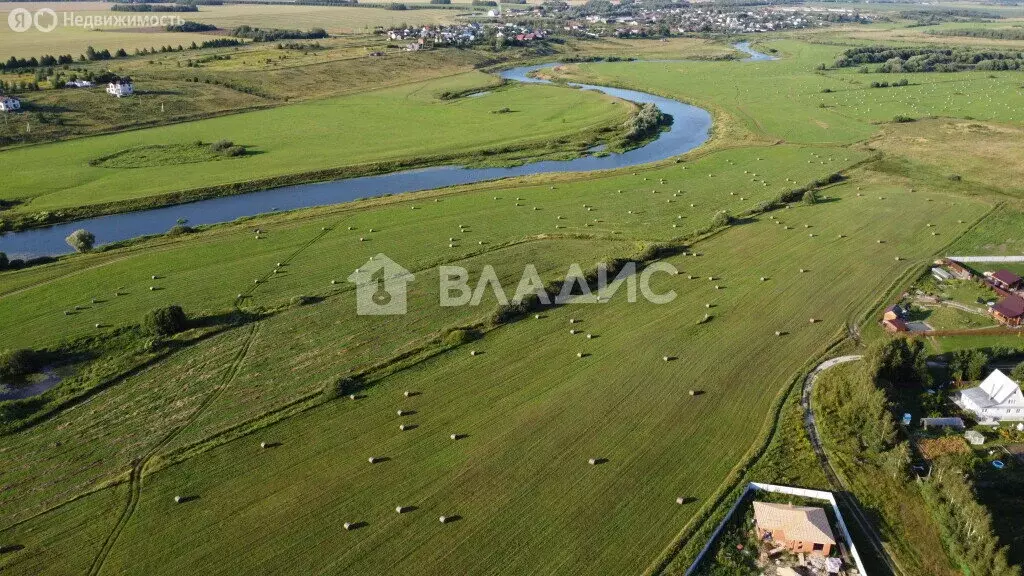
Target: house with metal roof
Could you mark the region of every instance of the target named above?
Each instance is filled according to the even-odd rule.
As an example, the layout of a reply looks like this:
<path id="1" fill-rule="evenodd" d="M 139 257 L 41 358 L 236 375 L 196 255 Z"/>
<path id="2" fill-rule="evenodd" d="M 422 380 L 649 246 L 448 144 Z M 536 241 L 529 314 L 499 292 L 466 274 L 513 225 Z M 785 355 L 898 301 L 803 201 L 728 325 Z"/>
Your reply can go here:
<path id="1" fill-rule="evenodd" d="M 994 318 L 1000 322 L 1009 326 L 1020 326 L 1024 320 L 1024 298 L 1016 295 L 1011 295 L 1004 298 L 991 308 L 991 313 Z"/>
<path id="2" fill-rule="evenodd" d="M 794 553 L 807 553 L 828 556 L 836 542 L 824 509 L 815 507 L 797 506 L 790 504 L 773 503 L 754 501 L 753 505 L 756 530 L 759 538 L 784 546 Z"/>
<path id="3" fill-rule="evenodd" d="M 987 423 L 996 424 L 1009 421 L 1024 421 L 1024 394 L 1017 383 L 997 369 L 992 372 L 979 386 L 961 391 L 955 395 L 953 399 L 956 404 L 965 410 L 974 413 L 981 423 Z"/>

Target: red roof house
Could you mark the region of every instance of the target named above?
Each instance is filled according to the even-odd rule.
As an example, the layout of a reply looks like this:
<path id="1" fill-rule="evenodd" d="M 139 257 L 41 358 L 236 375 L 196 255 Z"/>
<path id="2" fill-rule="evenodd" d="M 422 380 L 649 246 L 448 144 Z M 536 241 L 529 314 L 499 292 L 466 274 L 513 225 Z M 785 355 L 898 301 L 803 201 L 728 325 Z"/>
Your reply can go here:
<path id="1" fill-rule="evenodd" d="M 1002 323 L 1011 326 L 1020 326 L 1024 320 L 1024 298 L 1016 295 L 1012 295 L 1003 299 L 992 308 L 992 316 Z"/>
<path id="2" fill-rule="evenodd" d="M 1003 269 L 992 274 L 991 279 L 995 284 L 1007 290 L 1013 290 L 1019 288 L 1022 283 L 1022 278 L 1010 271 Z"/>

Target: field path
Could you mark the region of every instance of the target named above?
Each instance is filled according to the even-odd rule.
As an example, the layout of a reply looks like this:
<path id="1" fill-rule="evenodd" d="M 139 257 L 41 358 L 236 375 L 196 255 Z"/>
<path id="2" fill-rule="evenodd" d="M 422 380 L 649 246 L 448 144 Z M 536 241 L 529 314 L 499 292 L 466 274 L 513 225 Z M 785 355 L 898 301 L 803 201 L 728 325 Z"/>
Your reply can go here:
<path id="1" fill-rule="evenodd" d="M 199 418 L 208 407 L 213 404 L 216 400 L 231 383 L 238 372 L 240 366 L 246 357 L 253 341 L 258 333 L 259 323 L 251 324 L 248 336 L 233 359 L 219 386 L 203 401 L 195 412 L 180 426 L 171 431 L 136 462 L 131 471 L 129 481 L 130 485 L 128 502 L 90 567 L 89 575 L 94 576 L 101 573 L 104 564 L 124 528 L 134 514 L 141 496 L 144 475 L 146 466 L 159 451 Z"/>
<path id="2" fill-rule="evenodd" d="M 858 506 L 848 490 L 835 472 L 821 443 L 816 427 L 816 423 L 811 405 L 811 395 L 815 381 L 821 373 L 837 365 L 861 360 L 863 355 L 846 355 L 826 360 L 813 369 L 804 380 L 801 403 L 804 409 L 804 424 L 813 448 L 818 457 L 824 472 L 835 494 L 850 512 L 850 516 L 858 526 L 878 559 L 885 564 L 890 574 L 902 576 L 902 572 L 885 549 L 880 536 Z"/>

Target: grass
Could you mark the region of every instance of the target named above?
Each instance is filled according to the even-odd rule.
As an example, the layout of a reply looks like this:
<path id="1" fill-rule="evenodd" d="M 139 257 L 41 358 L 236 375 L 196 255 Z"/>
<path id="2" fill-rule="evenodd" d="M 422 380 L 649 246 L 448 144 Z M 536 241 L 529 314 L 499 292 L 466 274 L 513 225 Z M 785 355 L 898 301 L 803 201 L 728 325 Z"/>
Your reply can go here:
<path id="1" fill-rule="evenodd" d="M 12 150 L 0 154 L 0 166 L 12 172 L 0 199 L 22 202 L 12 214 L 57 210 L 114 202 L 140 200 L 168 193 L 321 170 L 435 156 L 453 159 L 485 159 L 487 150 L 528 148 L 559 152 L 567 144 L 598 138 L 601 129 L 622 125 L 635 106 L 596 93 L 545 86 L 510 86 L 486 97 L 443 101 L 433 97 L 450 86 L 465 88 L 466 79 L 452 83 L 437 81 L 357 95 L 132 132 Z M 225 162 L 190 164 L 187 170 L 169 170 L 161 166 L 123 171 L 89 165 L 91 160 L 141 146 L 179 146 L 200 139 L 207 142 L 226 139 L 247 147 L 254 155 Z M 145 94 L 113 103 L 127 109 L 145 104 Z M 472 81 L 484 86 L 490 82 L 489 76 L 472 72 Z M 511 108 L 515 113 L 491 114 L 499 105 Z"/>
<path id="2" fill-rule="evenodd" d="M 200 340 L 184 335 L 172 354 L 104 388 L 106 373 L 69 381 L 42 398 L 41 412 L 72 393 L 92 394 L 9 439 L 0 484 L 25 488 L 0 493 L 3 517 L 0 539 L 26 547 L 0 558 L 0 568 L 25 571 L 59 561 L 72 572 L 96 558 L 97 537 L 130 511 L 103 567 L 108 572 L 174 573 L 200 565 L 209 573 L 271 572 L 452 573 L 637 573 L 649 567 L 685 525 L 701 521 L 775 419 L 779 400 L 808 363 L 949 245 L 975 247 L 1014 238 L 1012 212 L 997 211 L 979 226 L 995 202 L 924 170 L 932 159 L 901 160 L 895 150 L 857 169 L 877 152 L 853 145 L 878 131 L 873 112 L 817 106 L 836 79 L 863 82 L 856 74 L 814 75 L 813 65 L 834 56 L 837 47 L 777 41 L 786 60 L 761 64 L 717 63 L 601 64 L 568 68 L 565 72 L 684 98 L 716 112 L 716 142 L 679 163 L 603 174 L 542 176 L 260 217 L 174 238 L 159 238 L 2 275 L 0 347 L 57 347 L 61 340 L 115 334 L 94 324 L 129 326 L 154 307 L 179 302 L 193 315 L 219 316 L 237 305 L 262 317 Z M 681 275 L 654 275 L 654 290 L 679 293 L 672 304 L 572 304 L 496 328 L 487 323 L 495 301 L 475 309 L 438 309 L 434 265 L 454 262 L 474 272 L 492 262 L 508 286 L 527 262 L 536 263 L 545 279 L 562 275 L 569 264 L 632 254 L 654 242 L 680 241 L 707 227 L 719 209 L 738 216 L 789 190 L 842 169 L 850 179 L 822 191 L 822 202 L 749 218 L 692 246 L 700 256 L 668 256 Z M 289 143 L 290 129 L 318 130 L 307 121 L 328 109 L 345 118 L 329 126 L 366 130 L 363 117 L 405 126 L 414 113 L 538 123 L 553 138 L 579 130 L 597 111 L 615 117 L 606 101 L 553 87 L 541 90 L 506 89 L 497 93 L 537 112 L 536 120 L 495 113 L 489 98 L 439 102 L 435 95 L 453 83 L 434 82 L 254 113 L 262 124 L 274 119 L 280 145 L 238 116 L 207 121 L 211 141 L 224 138 L 255 148 L 258 170 L 331 160 L 338 155 Z M 356 317 L 346 276 L 381 251 L 416 272 L 409 315 L 391 318 Z M 861 500 L 875 509 L 896 501 L 901 508 L 885 515 L 887 538 L 916 545 L 904 555 L 921 573 L 943 574 L 947 566 L 926 521 L 897 488 L 863 492 L 876 481 L 867 470 L 852 483 Z M 754 469 L 779 480 L 821 485 L 791 394 L 773 443 Z M 155 145 L 188 143 L 202 136 L 167 127 L 58 145 L 81 154 L 75 162 L 35 160 L 33 172 L 58 170 L 79 190 L 106 192 L 80 163 L 127 146 L 121 139 L 161 134 Z M 418 132 L 389 131 L 396 139 L 340 142 L 347 163 L 439 146 Z M 429 128 L 450 132 L 445 148 L 515 139 L 523 125 L 474 131 L 440 124 Z M 319 390 L 339 377 L 359 373 L 368 379 L 362 399 L 319 403 Z M 37 204 L 74 205 L 69 191 L 34 188 L 54 177 L 18 174 L 13 182 Z M 143 484 L 113 487 L 45 512 L 66 499 L 120 479 L 137 461 L 146 463 Z M 483 328 L 482 339 L 453 349 L 441 344 L 449 328 Z M 171 176 L 136 168 L 112 172 L 154 173 L 133 196 L 171 186 Z M 201 164 L 206 176 L 225 176 L 236 161 Z M 992 78 L 955 74 L 946 78 L 985 88 Z M 889 92 L 863 89 L 863 96 L 896 107 Z M 397 408 L 417 411 L 404 419 L 419 427 L 400 433 Z M 546 110 L 577 123 L 550 129 Z M 245 74 L 249 64 L 232 58 L 224 72 Z M 569 317 L 597 338 L 569 335 Z M 140 362 L 149 357 L 141 340 L 128 349 Z M 454 84 L 466 88 L 486 76 L 466 74 Z M 315 298 L 311 305 L 289 305 L 300 294 Z M 343 531 L 342 522 L 366 522 L 359 530 Z M 417 506 L 411 513 L 395 515 L 395 505 Z M 39 154 L 50 147 L 2 152 Z M 198 497 L 176 506 L 174 495 Z M 369 455 L 390 458 L 371 467 Z M 461 519 L 442 526 L 441 514 Z M 921 233 L 931 222 L 940 235 Z"/>
<path id="3" fill-rule="evenodd" d="M 289 554 L 230 556 L 218 566 L 227 573 L 254 567 L 268 571 L 303 558 L 309 570 L 340 566 L 384 572 L 499 567 L 508 574 L 543 566 L 580 572 L 641 570 L 696 509 L 673 503 L 680 493 L 706 499 L 757 435 L 772 399 L 805 361 L 807 353 L 839 331 L 909 262 L 893 260 L 893 252 L 928 257 L 943 241 L 891 223 L 890 213 L 911 214 L 912 223 L 953 218 L 938 204 L 891 188 L 885 202 L 857 197 L 849 184 L 829 191 L 838 200 L 778 213 L 793 229 L 762 220 L 737 227 L 696 246 L 704 256 L 671 259 L 686 275 L 721 275 L 725 291 L 685 276 L 657 277 L 656 290 L 675 288 L 681 297 L 670 307 L 613 303 L 598 307 L 565 308 L 497 330 L 472 346 L 485 353 L 471 358 L 462 347 L 375 382 L 365 400 L 336 402 L 295 416 L 258 433 L 283 445 L 261 455 L 261 467 L 252 467 L 253 436 L 234 441 L 147 477 L 143 498 L 108 561 L 114 570 L 147 556 L 147 570 L 176 570 L 177 562 L 195 562 L 230 542 L 265 551 L 269 543 Z M 317 386 L 326 375 L 344 373 L 361 347 L 341 318 L 350 305 L 342 299 L 292 310 L 262 323 L 251 350 L 222 396 L 176 442 L 185 445 L 248 413 L 255 415 Z M 500 223 L 480 211 L 495 195 L 489 190 L 446 199 L 452 219 Z M 658 229 L 611 209 L 620 196 L 600 185 L 592 203 L 632 232 Z M 514 532 L 523 552 L 506 554 L 498 564 L 477 552 Z M 354 520 L 370 523 L 366 529 L 309 540 L 306 529 Z M 392 413 L 403 405 L 417 410 L 418 430 L 399 434 Z M 584 344 L 567 336 L 568 316 L 583 318 L 584 329 L 600 336 Z M 430 528 L 440 514 L 460 514 L 457 539 Z M 419 237 L 397 234 L 386 242 L 397 256 L 424 243 Z M 536 199 L 546 205 L 539 213 L 550 229 L 563 190 Z M 672 219 L 669 204 L 652 201 L 643 220 Z M 318 260 L 312 251 L 294 261 L 293 283 Z M 245 508 L 247 521 L 270 527 L 253 533 L 227 512 Z M 173 494 L 199 494 L 188 508 L 170 508 Z M 708 298 L 716 303 L 714 321 L 696 326 Z M 633 178 L 632 204 L 644 203 L 642 175 Z M 420 506 L 418 512 L 397 518 L 391 509 L 400 502 Z M 379 467 L 365 468 L 369 452 L 393 458 Z M 699 195 L 716 206 L 728 201 L 708 188 Z M 589 541 L 604 553 L 594 555 L 570 544 Z M 610 461 L 593 469 L 584 463 L 596 454 Z M 406 389 L 422 390 L 422 396 L 399 403 Z M 470 435 L 455 445 L 446 438 L 453 430 Z M 72 431 L 72 427 L 36 435 L 36 441 Z M 176 545 L 151 548 L 175 532 Z M 285 240 L 287 234 L 270 226 L 269 239 Z M 169 271 L 167 286 L 189 283 Z M 695 400 L 685 390 L 698 387 L 707 393 Z M 985 207 L 972 203 L 964 211 L 981 215 Z M 892 239 L 880 249 L 873 240 L 882 234 Z M 602 415 L 581 425 L 578 413 Z M 803 234 L 802 223 L 814 226 L 816 238 Z M 545 189 L 513 192 L 528 199 Z M 580 191 L 562 207 L 582 204 Z M 581 360 L 574 356 L 581 345 L 591 356 Z M 661 362 L 663 353 L 680 356 L 676 362 Z M 778 328 L 791 333 L 783 339 L 770 336 Z M 376 219 L 387 213 L 369 211 L 361 218 Z M 410 334 L 393 325 L 386 334 Z M 203 236 L 180 241 L 195 247 Z M 553 263 L 571 255 L 554 251 Z M 758 276 L 772 277 L 768 291 Z M 681 459 L 702 464 L 679 468 Z M 399 550 L 406 562 L 392 563 Z M 809 326 L 808 315 L 824 319 Z M 688 171 L 673 167 L 677 179 Z M 182 539 L 182 521 L 191 527 Z M 143 381 L 163 382 L 155 374 Z"/>
<path id="4" fill-rule="evenodd" d="M 130 148 L 90 161 L 90 165 L 108 168 L 125 169 L 180 165 L 216 161 L 231 157 L 212 149 L 210 143 L 194 142 L 196 143 L 161 146 L 157 145 Z"/>

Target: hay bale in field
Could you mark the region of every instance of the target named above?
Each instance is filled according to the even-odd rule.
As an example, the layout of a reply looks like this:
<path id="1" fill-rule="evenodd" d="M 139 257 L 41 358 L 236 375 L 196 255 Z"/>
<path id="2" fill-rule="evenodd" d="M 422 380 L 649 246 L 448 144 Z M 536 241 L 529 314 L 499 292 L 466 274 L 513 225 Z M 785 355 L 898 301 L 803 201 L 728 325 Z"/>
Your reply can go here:
<path id="1" fill-rule="evenodd" d="M 412 427 L 411 425 L 401 424 L 399 427 L 400 431 L 406 431 L 412 429 Z"/>
<path id="2" fill-rule="evenodd" d="M 687 499 L 681 496 L 676 498 L 676 502 L 678 505 L 682 505 L 686 503 Z"/>
<path id="3" fill-rule="evenodd" d="M 408 390 L 403 393 L 404 397 L 408 398 L 414 395 L 414 392 Z"/>
<path id="4" fill-rule="evenodd" d="M 405 411 L 400 409 L 396 412 L 399 417 L 404 416 L 408 413 Z"/>
<path id="5" fill-rule="evenodd" d="M 584 357 L 584 353 L 582 352 L 578 352 L 577 354 L 577 358 L 582 358 Z"/>
<path id="6" fill-rule="evenodd" d="M 593 337 L 593 335 L 589 333 L 585 335 L 587 339 L 592 339 Z"/>
<path id="7" fill-rule="evenodd" d="M 761 278 L 760 276 L 760 281 L 763 282 L 767 281 L 767 278 L 763 276 Z"/>
<path id="8" fill-rule="evenodd" d="M 479 353 L 475 350 L 471 350 L 473 351 L 470 351 L 470 355 L 473 356 L 475 356 Z"/>
<path id="9" fill-rule="evenodd" d="M 450 437 L 451 440 L 457 440 L 459 439 L 459 435 L 457 434 L 451 434 Z"/>
<path id="10" fill-rule="evenodd" d="M 260 447 L 261 449 L 265 449 L 269 446 L 267 442 L 264 441 L 260 443 Z"/>
<path id="11" fill-rule="evenodd" d="M 174 502 L 179 504 L 185 501 L 185 499 L 183 496 L 177 495 L 174 498 Z"/>
<path id="12" fill-rule="evenodd" d="M 337 280 L 331 280 L 331 285 L 335 285 L 337 284 Z"/>
<path id="13" fill-rule="evenodd" d="M 448 523 L 451 519 L 450 517 L 444 516 L 443 515 L 439 517 L 439 522 L 443 524 L 444 524 Z"/>
<path id="14" fill-rule="evenodd" d="M 809 320 L 809 323 L 814 324 L 818 321 L 816 318 L 811 317 Z"/>
<path id="15" fill-rule="evenodd" d="M 578 331 L 574 329 L 570 329 L 570 333 L 571 335 L 575 335 L 577 332 Z"/>
<path id="16" fill-rule="evenodd" d="M 349 397 L 350 400 L 356 400 L 357 398 L 355 394 L 350 394 Z"/>
<path id="17" fill-rule="evenodd" d="M 598 462 L 598 460 L 594 458 L 590 458 L 589 460 L 588 458 L 588 464 L 591 465 L 596 465 Z"/>
<path id="18" fill-rule="evenodd" d="M 397 514 L 402 514 L 409 511 L 410 507 L 399 505 L 401 506 L 396 506 L 395 510 Z"/>
<path id="19" fill-rule="evenodd" d="M 696 396 L 696 390 L 692 389 L 689 390 L 689 395 L 692 397 Z"/>
<path id="20" fill-rule="evenodd" d="M 668 356 L 663 356 L 663 361 L 665 362 L 669 362 L 671 358 Z"/>
<path id="21" fill-rule="evenodd" d="M 540 319 L 541 317 L 541 315 L 539 314 L 535 314 L 534 317 L 536 319 Z"/>
<path id="22" fill-rule="evenodd" d="M 354 525 L 354 524 L 349 522 L 345 522 L 343 525 L 343 526 L 345 530 L 349 530 L 353 529 Z"/>

